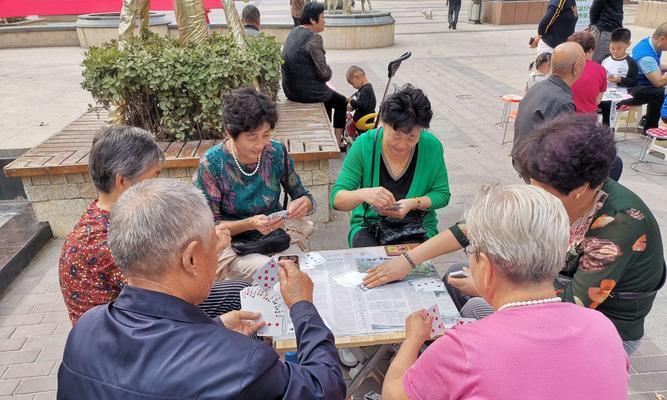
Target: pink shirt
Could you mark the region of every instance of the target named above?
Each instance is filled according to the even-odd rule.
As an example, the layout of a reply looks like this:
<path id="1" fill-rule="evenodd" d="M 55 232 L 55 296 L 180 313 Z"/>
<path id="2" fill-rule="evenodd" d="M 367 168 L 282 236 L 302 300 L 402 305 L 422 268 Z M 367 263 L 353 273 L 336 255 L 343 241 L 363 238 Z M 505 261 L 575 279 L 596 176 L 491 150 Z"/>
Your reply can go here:
<path id="1" fill-rule="evenodd" d="M 404 389 L 410 399 L 430 400 L 449 399 L 511 399 L 515 400 L 586 399 L 626 399 L 629 362 L 615 327 L 602 313 L 570 303 L 552 303 L 539 305 L 505 309 L 474 323 L 454 327 L 428 347 L 404 376 Z"/>
<path id="2" fill-rule="evenodd" d="M 596 100 L 599 93 L 607 91 L 607 72 L 601 65 L 591 60 L 587 60 L 582 75 L 571 87 L 571 89 L 577 113 L 587 113 L 596 112 L 598 108 Z"/>

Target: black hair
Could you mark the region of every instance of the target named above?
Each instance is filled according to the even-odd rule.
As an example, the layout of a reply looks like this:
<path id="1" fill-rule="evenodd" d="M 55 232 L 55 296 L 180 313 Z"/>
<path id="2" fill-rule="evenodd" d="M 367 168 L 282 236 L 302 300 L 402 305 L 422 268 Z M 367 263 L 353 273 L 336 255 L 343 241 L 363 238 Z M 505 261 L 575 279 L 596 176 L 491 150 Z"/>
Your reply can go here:
<path id="1" fill-rule="evenodd" d="M 321 3 L 314 2 L 306 3 L 299 18 L 299 25 L 307 25 L 313 23 L 312 20 L 316 23 L 319 22 L 320 16 L 324 13 L 325 9 Z"/>
<path id="2" fill-rule="evenodd" d="M 416 88 L 409 84 L 407 84 L 390 95 L 383 101 L 380 107 L 381 120 L 390 126 L 395 130 L 410 130 L 416 126 L 424 128 L 428 128 L 433 115 L 430 101 L 421 89 Z"/>
<path id="3" fill-rule="evenodd" d="M 564 114 L 553 119 L 536 128 L 532 134 L 518 143 L 513 150 L 512 157 L 518 165 L 523 177 L 530 178 L 550 186 L 563 195 L 567 195 L 573 190 L 587 183 L 593 188 L 598 186 L 608 177 L 612 164 L 616 157 L 616 147 L 613 133 L 610 128 L 598 123 L 595 114 Z"/>
<path id="4" fill-rule="evenodd" d="M 611 42 L 619 42 L 630 43 L 631 39 L 631 32 L 629 29 L 621 27 L 614 30 L 611 34 Z"/>
<path id="5" fill-rule="evenodd" d="M 538 69 L 544 64 L 546 63 L 550 63 L 551 59 L 551 53 L 546 52 L 538 55 L 535 61 L 531 62 L 529 66 L 529 70 L 532 70 L 533 68 Z"/>
<path id="6" fill-rule="evenodd" d="M 249 4 L 244 7 L 242 11 L 242 20 L 246 21 L 259 22 L 260 18 L 260 13 L 258 9 L 258 8 L 253 5 Z"/>
<path id="7" fill-rule="evenodd" d="M 254 131 L 264 123 L 268 123 L 272 129 L 275 128 L 278 118 L 276 106 L 269 96 L 261 92 L 257 92 L 253 87 L 244 87 L 232 91 L 224 97 L 223 104 L 223 121 L 226 132 L 235 140 L 241 133 Z"/>

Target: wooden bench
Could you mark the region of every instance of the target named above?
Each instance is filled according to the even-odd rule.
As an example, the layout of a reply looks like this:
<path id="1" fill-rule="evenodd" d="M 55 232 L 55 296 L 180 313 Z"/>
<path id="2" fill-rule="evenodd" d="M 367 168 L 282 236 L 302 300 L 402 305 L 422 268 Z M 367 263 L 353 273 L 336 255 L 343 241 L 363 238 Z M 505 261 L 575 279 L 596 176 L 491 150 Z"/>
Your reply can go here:
<path id="1" fill-rule="evenodd" d="M 39 220 L 49 222 L 55 237 L 62 237 L 68 233 L 89 202 L 97 196 L 88 174 L 88 158 L 94 134 L 105 125 L 106 115 L 89 112 L 42 143 L 22 155 L 4 168 L 6 176 L 22 178 L 24 188 Z M 313 219 L 319 222 L 329 221 L 328 199 L 329 193 L 328 160 L 339 158 L 340 154 L 331 123 L 321 103 L 307 104 L 297 103 L 284 99 L 278 99 L 277 107 L 279 117 L 274 138 L 286 145 L 304 184 L 311 192 L 320 206 Z M 161 175 L 189 181 L 197 167 L 200 157 L 212 146 L 221 140 L 194 140 L 185 142 L 159 142 L 167 158 Z"/>

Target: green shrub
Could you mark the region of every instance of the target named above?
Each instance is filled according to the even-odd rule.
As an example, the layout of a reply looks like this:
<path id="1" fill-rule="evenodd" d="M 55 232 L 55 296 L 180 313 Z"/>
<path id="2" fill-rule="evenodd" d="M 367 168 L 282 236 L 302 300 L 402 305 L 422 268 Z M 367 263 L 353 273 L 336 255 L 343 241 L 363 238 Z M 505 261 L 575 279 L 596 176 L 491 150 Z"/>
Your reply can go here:
<path id="1" fill-rule="evenodd" d="M 82 63 L 83 69 L 82 87 L 90 92 L 97 104 L 95 108 L 108 110 L 115 104 L 122 102 L 122 118 L 128 125 L 137 126 L 153 132 L 160 140 L 185 140 L 222 138 L 224 133 L 222 121 L 222 97 L 235 88 L 252 85 L 255 77 L 261 88 L 275 98 L 279 86 L 281 58 L 280 45 L 273 37 L 263 36 L 246 38 L 248 49 L 240 49 L 229 36 L 214 34 L 199 44 L 189 44 L 181 47 L 175 39 L 162 37 L 149 33 L 132 41 L 122 50 L 118 50 L 116 40 L 88 50 Z"/>

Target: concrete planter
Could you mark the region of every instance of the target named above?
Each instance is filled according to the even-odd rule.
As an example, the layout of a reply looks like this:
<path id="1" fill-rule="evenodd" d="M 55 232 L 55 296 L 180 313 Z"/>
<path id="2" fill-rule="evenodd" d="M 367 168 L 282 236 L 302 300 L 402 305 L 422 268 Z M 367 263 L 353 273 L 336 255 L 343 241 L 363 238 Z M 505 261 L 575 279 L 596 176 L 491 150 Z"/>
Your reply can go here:
<path id="1" fill-rule="evenodd" d="M 667 2 L 661 1 L 656 1 L 640 0 L 638 4 L 637 13 L 635 19 L 635 25 L 637 25 L 651 28 L 655 28 L 659 25 L 667 20 Z"/>
<path id="2" fill-rule="evenodd" d="M 548 5 L 548 1 L 539 0 L 535 1 L 483 1 L 482 20 L 485 23 L 489 23 L 499 25 L 536 24 L 542 19 Z"/>
<path id="3" fill-rule="evenodd" d="M 94 46 L 99 46 L 106 42 L 118 38 L 119 13 L 103 13 L 99 14 L 87 14 L 79 16 L 76 23 L 76 30 L 79 40 L 80 47 L 88 48 Z M 151 12 L 149 22 L 151 31 L 162 36 L 168 36 L 169 32 L 168 26 L 170 22 L 164 13 Z"/>

